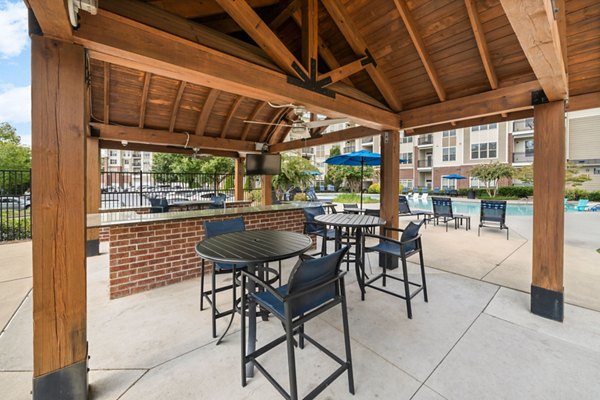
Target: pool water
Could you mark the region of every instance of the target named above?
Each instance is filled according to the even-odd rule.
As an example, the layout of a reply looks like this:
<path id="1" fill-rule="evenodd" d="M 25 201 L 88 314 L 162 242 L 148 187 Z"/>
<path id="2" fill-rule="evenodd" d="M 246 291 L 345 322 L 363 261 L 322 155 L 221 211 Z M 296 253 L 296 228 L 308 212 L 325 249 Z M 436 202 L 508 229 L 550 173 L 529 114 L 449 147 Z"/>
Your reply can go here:
<path id="1" fill-rule="evenodd" d="M 475 202 L 456 200 L 452 199 L 453 211 L 455 213 L 460 214 L 479 215 L 480 211 L 480 201 Z M 533 216 L 533 206 L 530 204 L 514 204 L 508 203 L 507 208 L 507 215 L 520 216 Z M 430 198 L 426 201 L 411 199 L 413 198 L 408 198 L 408 202 L 411 210 L 422 210 L 433 211 L 432 207 L 432 203 Z"/>

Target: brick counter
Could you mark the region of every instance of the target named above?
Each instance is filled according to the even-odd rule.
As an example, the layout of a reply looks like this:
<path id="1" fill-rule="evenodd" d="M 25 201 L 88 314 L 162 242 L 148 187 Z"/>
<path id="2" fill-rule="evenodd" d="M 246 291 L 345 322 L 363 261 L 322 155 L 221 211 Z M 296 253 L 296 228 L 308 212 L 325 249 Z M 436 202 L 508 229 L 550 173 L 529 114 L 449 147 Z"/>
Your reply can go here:
<path id="1" fill-rule="evenodd" d="M 194 247 L 196 243 L 204 238 L 203 222 L 208 221 L 216 221 L 243 216 L 247 230 L 265 229 L 303 232 L 304 215 L 301 208 L 288 210 L 275 210 L 252 213 L 232 213 L 226 216 L 201 216 L 194 218 L 168 221 L 141 222 L 133 224 L 109 226 L 102 229 L 107 231 L 110 244 L 109 261 L 110 278 L 109 283 L 111 299 L 125 296 L 200 276 L 200 258 L 196 255 Z"/>

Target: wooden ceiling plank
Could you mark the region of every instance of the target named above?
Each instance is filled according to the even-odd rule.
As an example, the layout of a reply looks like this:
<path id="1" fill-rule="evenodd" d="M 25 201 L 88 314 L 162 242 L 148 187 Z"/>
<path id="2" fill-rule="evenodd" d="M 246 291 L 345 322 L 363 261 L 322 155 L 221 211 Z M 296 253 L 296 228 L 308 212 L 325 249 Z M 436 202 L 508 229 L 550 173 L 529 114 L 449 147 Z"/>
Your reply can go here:
<path id="1" fill-rule="evenodd" d="M 145 129 L 136 127 L 131 127 L 112 125 L 97 123 L 90 123 L 90 126 L 96 130 L 99 134 L 100 139 L 132 143 L 156 144 L 160 145 L 181 146 L 192 148 L 202 148 L 222 150 L 229 150 L 247 152 L 255 152 L 255 142 L 219 138 L 182 133 L 175 133 L 164 130 Z"/>
<path id="2" fill-rule="evenodd" d="M 110 78 L 111 80 L 110 71 L 110 63 L 106 62 L 104 64 L 104 74 L 103 97 L 104 104 L 103 113 L 103 122 L 108 124 L 110 121 Z"/>
<path id="3" fill-rule="evenodd" d="M 544 92 L 550 101 L 562 100 L 568 97 L 568 83 L 558 24 L 554 15 L 554 8 L 551 0 L 525 0 L 519 1 L 501 0 L 501 4 L 534 73 L 539 81 Z"/>
<path id="4" fill-rule="evenodd" d="M 213 108 L 216 101 L 221 92 L 216 89 L 211 89 L 205 101 L 201 111 L 196 125 L 195 134 L 199 136 L 203 136 L 204 135 L 207 123 Z"/>
<path id="5" fill-rule="evenodd" d="M 191 19 L 214 16 L 222 13 L 224 11 L 213 1 L 192 1 L 170 0 L 153 0 L 148 3 L 157 5 L 169 12 L 174 14 L 181 15 L 187 19 Z M 253 8 L 257 8 L 271 6 L 277 3 L 280 0 L 247 0 L 249 4 Z"/>
<path id="6" fill-rule="evenodd" d="M 411 15 L 405 0 L 393 0 L 408 32 L 426 71 L 439 98 L 442 102 L 446 100 L 446 94 L 436 69 L 426 49 L 420 34 Z"/>
<path id="7" fill-rule="evenodd" d="M 184 154 L 191 155 L 195 154 L 194 149 L 190 148 L 166 145 L 158 145 L 138 143 L 128 143 L 125 149 L 120 141 L 106 140 L 100 140 L 99 142 L 100 148 L 105 149 L 125 150 L 158 153 Z M 239 158 L 239 153 L 234 151 L 207 149 L 201 149 L 197 152 L 200 154 L 208 154 L 216 156 L 224 157 Z"/>
<path id="8" fill-rule="evenodd" d="M 139 128 L 144 128 L 147 103 L 147 101 L 152 74 L 150 72 L 146 72 L 144 78 L 144 84 L 141 99 L 140 108 L 139 125 L 138 123 Z"/>
<path id="9" fill-rule="evenodd" d="M 90 58 L 178 80 L 184 80 L 189 83 L 217 89 L 263 101 L 269 101 L 282 104 L 294 102 L 305 105 L 310 111 L 319 113 L 332 118 L 348 118 L 357 124 L 378 129 L 399 129 L 399 119 L 397 115 L 387 110 L 373 105 L 368 101 L 358 101 L 350 96 L 337 93 L 335 98 L 318 94 L 288 83 L 286 75 L 263 67 L 137 22 L 100 9 L 97 15 L 93 16 L 83 13 L 80 17 L 82 23 L 79 29 L 74 33 L 73 40 L 87 48 Z"/>
<path id="10" fill-rule="evenodd" d="M 269 56 L 280 68 L 290 75 L 301 78 L 298 72 L 292 67 L 295 62 L 298 68 L 303 69 L 301 65 L 296 58 L 251 7 L 243 0 L 215 0 L 240 26 Z M 308 76 L 307 70 L 302 71 Z"/>
<path id="11" fill-rule="evenodd" d="M 504 113 L 481 117 L 474 118 L 460 121 L 455 121 L 454 124 L 450 123 L 446 123 L 424 127 L 405 131 L 407 136 L 426 134 L 444 131 L 445 130 L 464 128 L 486 124 L 495 123 L 506 121 L 510 121 L 532 117 L 533 115 L 533 108 L 525 110 L 508 113 Z"/>
<path id="12" fill-rule="evenodd" d="M 179 86 L 175 99 L 171 113 L 171 115 L 169 125 L 169 132 L 173 132 L 174 130 L 175 125 L 180 104 L 186 85 L 186 81 L 180 81 Z"/>
<path id="13" fill-rule="evenodd" d="M 536 81 L 532 81 L 460 98 L 405 111 L 399 113 L 402 129 L 413 129 L 421 127 L 459 121 L 472 118 L 511 112 L 532 108 L 531 99 L 531 92 L 539 90 L 541 85 Z"/>
<path id="14" fill-rule="evenodd" d="M 44 36 L 62 40 L 70 40 L 72 33 L 72 28 L 69 19 L 66 2 L 62 0 L 27 0 L 26 3 L 33 12 Z"/>
<path id="15" fill-rule="evenodd" d="M 244 99 L 244 97 L 239 95 L 233 103 L 226 119 L 223 125 L 223 126 L 220 137 L 225 138 L 229 129 L 231 122 L 234 117 L 237 110 Z"/>
<path id="16" fill-rule="evenodd" d="M 303 139 L 277 143 L 269 146 L 269 152 L 274 153 L 278 153 L 306 147 L 310 147 L 335 143 L 346 140 L 351 140 L 369 136 L 380 135 L 382 131 L 361 126 L 357 127 L 349 128 L 343 130 L 335 131 L 317 138 Z"/>
<path id="17" fill-rule="evenodd" d="M 267 102 L 261 101 L 256 106 L 249 117 L 248 121 L 255 121 L 258 115 L 267 104 Z M 242 140 L 246 140 L 250 130 L 252 124 L 246 123 L 242 132 L 241 139 Z"/>
<path id="18" fill-rule="evenodd" d="M 300 0 L 293 0 L 285 7 L 281 11 L 269 24 L 270 29 L 274 31 L 283 25 L 290 17 L 296 13 L 299 13 L 300 7 Z"/>
<path id="19" fill-rule="evenodd" d="M 465 0 L 465 6 L 466 6 L 473 33 L 475 37 L 480 55 L 491 89 L 496 89 L 498 86 L 498 81 L 490 55 L 481 22 L 477 10 L 475 0 Z"/>
<path id="20" fill-rule="evenodd" d="M 318 55 L 318 0 L 301 0 L 302 6 L 302 23 L 301 27 L 302 33 L 302 62 L 305 69 L 316 76 L 318 69 L 317 65 Z"/>
<path id="21" fill-rule="evenodd" d="M 276 125 L 265 125 L 264 129 L 258 142 L 261 143 L 266 143 L 269 138 L 269 133 L 275 130 L 274 126 Z M 282 109 L 278 111 L 270 122 L 270 124 L 279 124 L 279 123 L 283 117 L 289 110 L 288 108 L 282 108 Z"/>
<path id="22" fill-rule="evenodd" d="M 322 3 L 348 43 L 356 55 L 361 57 L 367 55 L 366 51 L 368 47 L 365 41 L 362 37 L 348 14 L 339 0 L 322 0 Z M 397 97 L 392 86 L 382 72 L 373 65 L 369 65 L 366 69 L 369 75 L 380 92 L 392 110 L 397 111 L 402 110 L 401 102 Z"/>

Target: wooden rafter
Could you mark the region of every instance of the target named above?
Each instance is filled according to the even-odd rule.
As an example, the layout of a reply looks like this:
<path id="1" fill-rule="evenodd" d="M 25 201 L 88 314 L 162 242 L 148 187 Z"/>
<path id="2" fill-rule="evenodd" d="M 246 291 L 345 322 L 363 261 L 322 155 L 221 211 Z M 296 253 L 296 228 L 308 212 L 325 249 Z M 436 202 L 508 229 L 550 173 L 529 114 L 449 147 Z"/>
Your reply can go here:
<path id="1" fill-rule="evenodd" d="M 346 140 L 352 140 L 364 137 L 378 135 L 382 132 L 378 130 L 360 126 L 332 132 L 317 138 L 301 139 L 285 142 L 275 143 L 268 148 L 271 153 L 276 153 L 307 147 L 330 144 Z"/>
<path id="2" fill-rule="evenodd" d="M 140 151 L 158 153 L 162 153 L 183 154 L 192 155 L 195 153 L 194 149 L 176 146 L 164 145 L 158 145 L 138 143 L 128 143 L 124 149 L 134 151 Z M 208 149 L 200 148 L 198 153 L 204 154 L 208 154 L 216 156 L 236 158 L 239 157 L 239 153 L 234 151 Z M 104 149 L 108 149 L 123 150 L 124 148 L 121 142 L 110 140 L 99 140 L 100 147 Z"/>
<path id="3" fill-rule="evenodd" d="M 103 113 L 103 123 L 109 123 L 110 121 L 110 71 L 111 71 L 110 67 L 110 63 L 106 62 L 104 64 L 104 74 L 103 97 L 104 104 Z"/>
<path id="4" fill-rule="evenodd" d="M 465 5 L 468 13 L 471 26 L 485 71 L 489 82 L 492 89 L 496 89 L 498 86 L 498 81 L 490 55 L 481 22 L 480 21 L 476 6 L 475 0 L 465 0 Z"/>
<path id="5" fill-rule="evenodd" d="M 44 35 L 44 36 L 63 40 L 70 39 L 72 32 L 72 28 L 70 24 L 68 14 L 66 2 L 62 1 L 34 0 L 29 0 L 25 3 L 32 9 L 38 23 Z"/>
<path id="6" fill-rule="evenodd" d="M 206 126 L 214 105 L 217 99 L 220 94 L 220 91 L 216 89 L 211 89 L 205 101 L 201 111 L 196 125 L 195 134 L 199 136 L 204 135 Z"/>
<path id="7" fill-rule="evenodd" d="M 318 56 L 318 0 L 301 0 L 302 6 L 302 63 L 308 72 L 316 74 L 318 70 L 317 64 Z"/>
<path id="8" fill-rule="evenodd" d="M 426 134 L 444 131 L 445 130 L 464 128 L 486 124 L 517 120 L 532 117 L 533 115 L 533 108 L 509 113 L 503 113 L 474 118 L 458 121 L 445 123 L 418 128 L 405 131 L 408 136 Z"/>
<path id="9" fill-rule="evenodd" d="M 212 16 L 222 13 L 222 9 L 213 1 L 192 1 L 170 0 L 154 0 L 149 3 L 155 4 L 163 8 L 167 11 L 174 14 L 181 15 L 186 18 L 191 19 Z M 277 3 L 279 0 L 247 0 L 250 7 L 256 8 L 270 6 Z"/>
<path id="10" fill-rule="evenodd" d="M 270 57 L 277 65 L 287 73 L 293 76 L 301 77 L 292 65 L 296 64 L 296 68 L 303 69 L 297 59 L 249 5 L 245 1 L 225 0 L 215 0 L 240 26 Z M 303 72 L 308 75 L 305 69 Z"/>
<path id="11" fill-rule="evenodd" d="M 358 56 L 367 56 L 366 52 L 368 47 L 365 41 L 362 37 L 341 3 L 340 0 L 321 0 L 323 4 L 354 52 Z M 369 65 L 366 69 L 369 75 L 384 98 L 392 110 L 397 111 L 401 110 L 401 104 L 394 91 L 384 74 L 373 65 Z"/>
<path id="12" fill-rule="evenodd" d="M 274 126 L 276 125 L 265 125 L 264 129 L 258 142 L 263 143 L 267 142 L 269 138 L 269 134 L 273 132 L 274 130 Z M 279 124 L 281 120 L 284 116 L 290 110 L 287 108 L 282 108 L 282 109 L 278 111 L 270 122 L 270 124 Z"/>
<path id="13" fill-rule="evenodd" d="M 257 117 L 258 115 L 267 104 L 267 102 L 262 101 L 264 102 L 259 102 L 254 109 L 249 117 L 248 121 L 254 121 Z M 241 140 L 246 140 L 252 124 L 246 123 L 243 129 L 241 137 Z"/>
<path id="14" fill-rule="evenodd" d="M 559 27 L 554 15 L 554 8 L 551 0 L 525 0 L 519 1 L 501 0 L 501 4 L 523 50 L 545 94 L 550 101 L 562 100 L 568 97 L 568 84 L 562 45 L 559 31 Z"/>
<path id="15" fill-rule="evenodd" d="M 179 108 L 180 103 L 186 86 L 186 82 L 184 81 L 180 81 L 178 91 L 176 95 L 172 110 L 169 125 L 169 132 L 173 132 L 175 125 Z"/>
<path id="16" fill-rule="evenodd" d="M 181 133 L 173 133 L 166 130 L 142 129 L 143 128 L 111 125 L 96 123 L 90 123 L 90 126 L 95 129 L 98 134 L 100 139 L 132 143 L 137 143 L 178 146 L 180 147 L 199 148 L 240 151 L 245 152 L 251 152 L 255 151 L 255 142 L 219 138 Z"/>
<path id="17" fill-rule="evenodd" d="M 237 110 L 244 99 L 244 97 L 242 96 L 238 96 L 232 105 L 228 115 L 223 125 L 223 127 L 220 136 L 221 138 L 225 138 L 229 129 L 231 122 L 234 117 Z"/>
<path id="18" fill-rule="evenodd" d="M 281 11 L 269 24 L 270 29 L 274 31 L 278 29 L 282 25 L 293 15 L 300 12 L 300 0 L 291 0 Z"/>
<path id="19" fill-rule="evenodd" d="M 446 94 L 436 70 L 430 57 L 426 49 L 420 34 L 411 15 L 405 0 L 393 0 L 408 32 L 427 73 L 440 101 L 446 101 Z"/>
<path id="20" fill-rule="evenodd" d="M 350 76 L 359 72 L 367 67 L 372 61 L 370 57 L 364 57 L 360 59 L 335 69 L 319 76 L 318 80 L 328 79 L 331 81 L 325 85 L 328 85 L 340 81 Z"/>
<path id="21" fill-rule="evenodd" d="M 140 101 L 140 108 L 139 125 L 138 123 L 139 128 L 143 128 L 145 124 L 145 118 L 147 103 L 147 99 L 152 75 L 149 71 L 144 74 L 144 84 L 142 94 Z"/>
<path id="22" fill-rule="evenodd" d="M 373 105 L 367 100 L 356 101 L 353 95 L 336 94 L 335 99 L 315 93 L 288 83 L 288 76 L 279 72 L 268 69 L 224 53 L 158 30 L 100 9 L 95 17 L 84 12 L 80 17 L 82 26 L 74 33 L 73 41 L 87 47 L 90 58 L 100 61 L 104 61 L 186 82 L 217 89 L 263 101 L 282 103 L 296 102 L 304 105 L 312 111 L 334 118 L 346 117 L 358 124 L 378 129 L 399 129 L 398 115 Z"/>

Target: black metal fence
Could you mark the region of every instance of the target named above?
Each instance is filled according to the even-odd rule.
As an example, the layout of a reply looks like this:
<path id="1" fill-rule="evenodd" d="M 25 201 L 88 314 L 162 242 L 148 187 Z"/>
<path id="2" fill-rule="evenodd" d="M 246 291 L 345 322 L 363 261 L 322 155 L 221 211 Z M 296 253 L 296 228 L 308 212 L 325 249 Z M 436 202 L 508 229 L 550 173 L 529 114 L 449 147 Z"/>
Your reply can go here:
<path id="1" fill-rule="evenodd" d="M 0 241 L 22 240 L 31 238 L 31 196 L 30 192 L 31 174 L 31 170 L 0 170 Z"/>
<path id="2" fill-rule="evenodd" d="M 209 200 L 218 195 L 225 195 L 229 201 L 234 198 L 234 174 L 228 174 L 221 175 L 215 174 L 168 173 L 130 172 L 101 172 L 101 209 L 135 208 L 150 206 L 149 198 L 164 198 L 171 202 L 188 201 Z"/>

